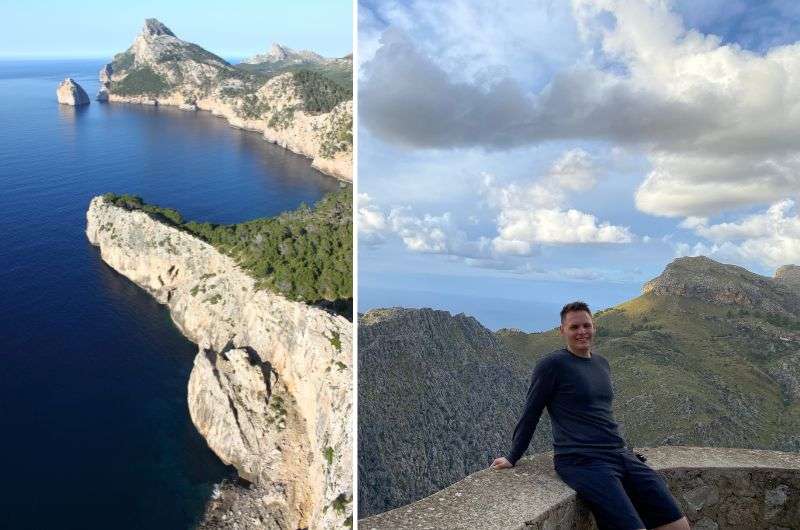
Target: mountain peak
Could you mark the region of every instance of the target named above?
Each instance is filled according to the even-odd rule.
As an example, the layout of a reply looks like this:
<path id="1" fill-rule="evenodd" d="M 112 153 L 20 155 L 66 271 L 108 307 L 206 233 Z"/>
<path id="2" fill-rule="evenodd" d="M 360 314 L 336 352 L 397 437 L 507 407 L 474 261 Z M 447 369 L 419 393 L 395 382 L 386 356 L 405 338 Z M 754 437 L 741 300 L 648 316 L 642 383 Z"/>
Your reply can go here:
<path id="1" fill-rule="evenodd" d="M 677 258 L 667 265 L 662 274 L 644 284 L 643 293 L 648 294 L 687 297 L 714 304 L 737 305 L 744 308 L 762 310 L 774 313 L 795 312 L 800 306 L 800 300 L 786 288 L 792 285 L 800 285 L 800 267 L 779 269 L 775 279 L 759 275 L 739 266 L 720 263 L 704 256 Z"/>
<path id="2" fill-rule="evenodd" d="M 270 58 L 276 61 L 286 60 L 293 50 L 278 43 L 272 43 L 270 50 L 267 55 Z"/>
<path id="3" fill-rule="evenodd" d="M 157 19 L 153 18 L 149 18 L 145 20 L 145 23 L 141 33 L 144 35 L 156 36 L 165 35 L 176 37 L 174 33 L 170 29 Z"/>
<path id="4" fill-rule="evenodd" d="M 776 270 L 774 277 L 775 280 L 792 288 L 800 290 L 800 266 L 792 264 L 788 264 L 780 267 Z"/>

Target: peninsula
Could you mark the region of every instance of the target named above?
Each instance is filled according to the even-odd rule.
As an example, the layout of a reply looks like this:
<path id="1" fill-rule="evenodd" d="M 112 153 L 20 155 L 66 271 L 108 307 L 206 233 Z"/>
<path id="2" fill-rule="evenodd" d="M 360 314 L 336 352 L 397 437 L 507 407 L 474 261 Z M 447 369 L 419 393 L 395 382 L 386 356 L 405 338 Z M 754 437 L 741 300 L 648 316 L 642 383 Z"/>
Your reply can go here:
<path id="1" fill-rule="evenodd" d="M 195 44 L 181 40 L 167 27 L 156 19 L 147 19 L 142 30 L 128 49 L 116 55 L 99 73 L 101 88 L 96 100 L 154 105 L 172 105 L 188 111 L 207 110 L 226 119 L 232 126 L 261 133 L 266 140 L 312 159 L 312 165 L 320 171 L 345 181 L 352 181 L 352 129 L 353 123 L 352 84 L 352 55 L 339 59 L 325 59 L 310 52 L 298 53 L 280 46 L 270 54 L 256 56 L 243 65 L 236 66 Z"/>
<path id="2" fill-rule="evenodd" d="M 352 213 L 340 210 L 351 204 L 349 189 L 327 196 L 314 209 L 304 208 L 277 217 L 228 227 L 185 222 L 177 211 L 150 205 L 135 197 L 109 194 L 92 199 L 87 214 L 87 238 L 99 248 L 102 260 L 167 306 L 177 328 L 199 347 L 188 384 L 188 406 L 193 423 L 222 461 L 235 467 L 240 477 L 252 485 L 248 488 L 224 488 L 207 506 L 200 528 L 329 529 L 352 525 L 352 323 L 340 314 L 302 300 L 338 298 L 349 293 L 337 278 L 335 268 L 304 260 L 302 252 L 305 247 L 327 260 L 335 259 L 339 238 L 351 241 Z M 272 269 L 259 267 L 262 249 L 277 248 Z"/>

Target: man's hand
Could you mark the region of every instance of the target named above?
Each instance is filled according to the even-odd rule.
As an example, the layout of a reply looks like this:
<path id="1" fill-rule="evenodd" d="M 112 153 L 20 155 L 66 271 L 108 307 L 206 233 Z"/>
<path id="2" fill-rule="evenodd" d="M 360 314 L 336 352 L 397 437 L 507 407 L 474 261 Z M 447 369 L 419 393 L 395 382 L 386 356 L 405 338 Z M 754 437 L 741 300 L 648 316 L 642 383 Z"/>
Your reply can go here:
<path id="1" fill-rule="evenodd" d="M 497 470 L 510 468 L 515 467 L 508 460 L 507 458 L 503 457 L 499 457 L 494 460 L 490 466 L 490 470 L 491 469 Z"/>

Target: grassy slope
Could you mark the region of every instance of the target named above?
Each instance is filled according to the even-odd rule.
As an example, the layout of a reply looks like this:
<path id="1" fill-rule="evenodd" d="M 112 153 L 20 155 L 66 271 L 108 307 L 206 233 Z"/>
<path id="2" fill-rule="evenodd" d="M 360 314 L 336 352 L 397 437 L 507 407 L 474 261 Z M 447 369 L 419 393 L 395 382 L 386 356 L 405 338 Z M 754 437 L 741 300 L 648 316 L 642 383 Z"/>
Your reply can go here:
<path id="1" fill-rule="evenodd" d="M 683 297 L 644 295 L 595 316 L 598 329 L 597 351 L 608 357 L 611 364 L 616 393 L 615 412 L 630 443 L 641 446 L 668 443 L 789 449 L 800 449 L 800 445 L 794 432 L 800 428 L 800 404 L 789 402 L 780 387 L 766 372 L 778 362 L 800 351 L 800 342 L 782 341 L 779 336 L 791 333 L 792 326 L 774 326 L 766 315 L 740 314 L 739 308 L 709 304 Z M 507 346 L 535 357 L 562 346 L 560 338 L 554 331 L 536 334 L 502 331 L 498 333 Z"/>

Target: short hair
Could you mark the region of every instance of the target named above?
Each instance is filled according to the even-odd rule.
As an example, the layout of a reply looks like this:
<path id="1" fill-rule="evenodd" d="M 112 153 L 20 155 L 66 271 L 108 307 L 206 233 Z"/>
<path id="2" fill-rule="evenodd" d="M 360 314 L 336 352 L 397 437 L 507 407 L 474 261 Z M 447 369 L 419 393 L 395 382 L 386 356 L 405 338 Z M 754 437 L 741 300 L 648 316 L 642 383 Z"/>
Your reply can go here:
<path id="1" fill-rule="evenodd" d="M 565 317 L 567 313 L 572 312 L 583 311 L 587 312 L 592 317 L 592 313 L 589 307 L 585 302 L 581 301 L 574 301 L 563 306 L 560 312 L 560 319 L 563 324 Z"/>

